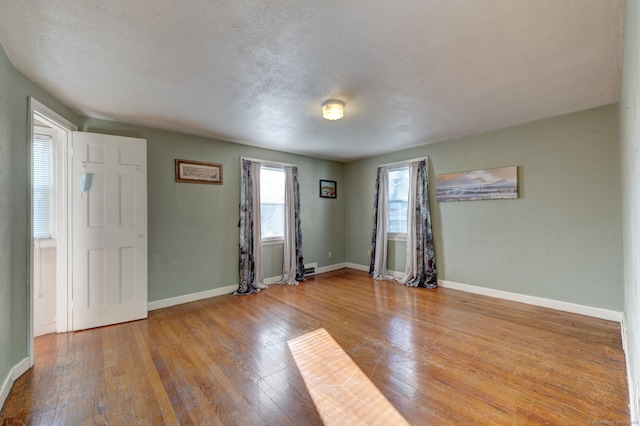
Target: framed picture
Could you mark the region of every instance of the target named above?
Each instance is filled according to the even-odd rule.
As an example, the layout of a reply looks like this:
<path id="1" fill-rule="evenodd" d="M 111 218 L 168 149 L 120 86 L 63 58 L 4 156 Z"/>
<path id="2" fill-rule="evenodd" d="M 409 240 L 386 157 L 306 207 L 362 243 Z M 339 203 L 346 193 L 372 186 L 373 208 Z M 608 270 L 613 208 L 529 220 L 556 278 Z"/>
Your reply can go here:
<path id="1" fill-rule="evenodd" d="M 325 180 L 321 179 L 319 182 L 319 193 L 321 198 L 337 198 L 337 181 Z"/>
<path id="2" fill-rule="evenodd" d="M 177 159 L 175 161 L 175 176 L 176 182 L 180 182 L 206 184 L 223 184 L 223 168 L 222 164 L 206 162 Z"/>
<path id="3" fill-rule="evenodd" d="M 461 172 L 444 174 L 436 176 L 436 200 L 439 202 L 473 200 L 512 199 L 518 198 L 518 170 L 517 166 L 505 167 Z"/>

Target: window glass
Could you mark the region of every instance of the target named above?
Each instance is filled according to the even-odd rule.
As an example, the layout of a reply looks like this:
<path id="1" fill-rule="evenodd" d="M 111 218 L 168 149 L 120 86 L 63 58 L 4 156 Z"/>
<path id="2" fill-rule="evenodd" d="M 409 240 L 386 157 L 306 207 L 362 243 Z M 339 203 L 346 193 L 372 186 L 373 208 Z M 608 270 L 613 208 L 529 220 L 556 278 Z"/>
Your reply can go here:
<path id="1" fill-rule="evenodd" d="M 388 170 L 388 233 L 397 234 L 406 234 L 407 230 L 407 208 L 409 193 L 409 166 L 395 167 Z"/>
<path id="2" fill-rule="evenodd" d="M 52 206 L 53 200 L 53 144 L 52 137 L 48 135 L 35 134 L 33 144 L 33 179 L 34 185 L 33 192 L 33 225 L 34 239 L 48 239 L 52 238 L 52 216 L 53 210 Z"/>
<path id="3" fill-rule="evenodd" d="M 280 239 L 284 238 L 284 207 L 285 185 L 285 173 L 283 169 L 278 169 L 267 167 L 262 167 L 260 173 L 261 228 L 261 233 L 262 239 Z"/>

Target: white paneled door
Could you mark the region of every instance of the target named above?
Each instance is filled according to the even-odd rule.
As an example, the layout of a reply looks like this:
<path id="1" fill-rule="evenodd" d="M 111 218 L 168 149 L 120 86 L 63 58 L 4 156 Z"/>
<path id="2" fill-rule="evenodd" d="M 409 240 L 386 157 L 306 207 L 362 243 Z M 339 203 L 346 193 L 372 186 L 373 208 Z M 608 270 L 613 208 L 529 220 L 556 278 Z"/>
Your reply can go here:
<path id="1" fill-rule="evenodd" d="M 139 319 L 147 317 L 147 181 L 146 140 L 82 132 L 73 132 L 72 231 L 72 330 L 80 330 Z"/>

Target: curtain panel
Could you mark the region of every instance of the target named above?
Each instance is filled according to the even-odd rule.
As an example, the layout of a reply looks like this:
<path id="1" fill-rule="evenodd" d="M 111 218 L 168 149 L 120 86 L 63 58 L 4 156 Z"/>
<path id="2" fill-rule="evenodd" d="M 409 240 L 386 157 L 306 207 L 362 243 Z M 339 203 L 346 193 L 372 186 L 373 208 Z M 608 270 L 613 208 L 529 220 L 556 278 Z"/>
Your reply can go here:
<path id="1" fill-rule="evenodd" d="M 260 200 L 260 173 L 262 164 L 257 161 L 242 159 L 240 198 L 239 241 L 239 271 L 240 279 L 239 288 L 233 294 L 240 295 L 253 294 L 268 287 L 264 284 L 263 269 Z M 305 280 L 304 263 L 302 251 L 302 237 L 300 213 L 300 195 L 297 166 L 285 166 L 284 222 L 283 261 L 283 277 L 276 284 L 297 285 L 299 281 Z"/>
<path id="2" fill-rule="evenodd" d="M 300 198 L 297 167 L 293 166 L 285 166 L 285 201 L 284 232 L 283 277 L 276 284 L 298 285 L 299 281 L 305 280 L 304 264 L 302 252 L 302 236 L 300 214 Z"/>
<path id="3" fill-rule="evenodd" d="M 260 163 L 243 159 L 241 175 L 239 234 L 239 269 L 240 279 L 239 288 L 233 293 L 237 295 L 253 294 L 266 287 L 263 282 L 262 253 L 260 219 Z"/>
<path id="4" fill-rule="evenodd" d="M 435 256 L 429 201 L 428 170 L 427 159 L 410 163 L 410 194 L 407 208 L 408 214 L 405 273 L 404 277 L 397 282 L 412 287 L 437 288 L 437 282 Z"/>
<path id="5" fill-rule="evenodd" d="M 408 162 L 410 184 L 407 208 L 407 231 L 405 273 L 402 279 L 396 280 L 401 284 L 414 287 L 436 288 L 437 282 L 435 256 L 429 204 L 428 168 L 427 159 Z M 390 280 L 394 279 L 389 273 L 387 267 L 388 189 L 388 169 L 384 166 L 379 166 L 377 173 L 374 202 L 373 226 L 369 275 L 376 280 Z"/>
<path id="6" fill-rule="evenodd" d="M 374 280 L 390 280 L 394 279 L 389 273 L 387 267 L 387 241 L 388 219 L 388 199 L 387 195 L 388 189 L 388 183 L 387 168 L 383 166 L 378 168 L 376 180 L 374 203 L 373 228 L 371 243 L 371 252 L 369 274 Z"/>

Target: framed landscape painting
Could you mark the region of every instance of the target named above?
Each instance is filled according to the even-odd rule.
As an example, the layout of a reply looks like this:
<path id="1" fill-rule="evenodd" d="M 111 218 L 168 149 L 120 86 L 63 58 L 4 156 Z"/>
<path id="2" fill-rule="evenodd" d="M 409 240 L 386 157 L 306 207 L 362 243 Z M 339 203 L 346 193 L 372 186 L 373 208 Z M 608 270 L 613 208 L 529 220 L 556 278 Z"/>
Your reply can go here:
<path id="1" fill-rule="evenodd" d="M 320 179 L 319 184 L 320 198 L 337 198 L 337 182 L 330 180 L 324 180 Z"/>
<path id="2" fill-rule="evenodd" d="M 513 199 L 518 198 L 518 166 L 505 167 L 461 172 L 444 174 L 436 176 L 436 200 L 440 202 L 474 200 L 507 199 Z"/>

